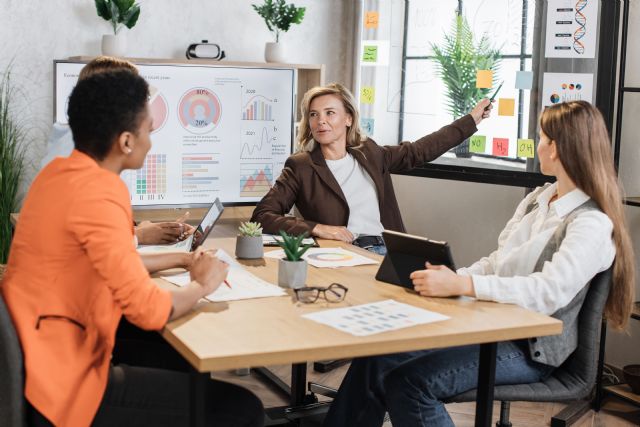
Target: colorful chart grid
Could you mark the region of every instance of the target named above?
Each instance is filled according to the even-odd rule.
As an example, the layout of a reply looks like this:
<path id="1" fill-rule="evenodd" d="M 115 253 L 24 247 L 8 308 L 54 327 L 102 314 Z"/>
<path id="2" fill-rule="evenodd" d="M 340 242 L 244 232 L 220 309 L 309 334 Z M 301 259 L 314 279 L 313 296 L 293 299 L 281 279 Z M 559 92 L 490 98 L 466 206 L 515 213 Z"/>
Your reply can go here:
<path id="1" fill-rule="evenodd" d="M 243 112 L 242 120 L 254 120 L 269 121 L 273 120 L 272 117 L 272 107 L 266 98 L 260 96 L 256 96 L 251 99 L 246 105 Z"/>
<path id="2" fill-rule="evenodd" d="M 261 197 L 267 193 L 271 187 L 273 180 L 272 164 L 262 164 L 249 163 L 240 165 L 240 197 Z"/>
<path id="3" fill-rule="evenodd" d="M 166 154 L 149 154 L 146 158 L 143 167 L 136 172 L 136 181 L 135 188 L 136 194 L 163 194 L 167 192 L 166 177 Z"/>
<path id="4" fill-rule="evenodd" d="M 182 158 L 182 192 L 209 192 L 215 189 L 215 185 L 220 178 L 214 173 L 214 168 L 220 163 L 216 159 L 217 153 L 207 153 L 197 154 L 185 154 Z"/>

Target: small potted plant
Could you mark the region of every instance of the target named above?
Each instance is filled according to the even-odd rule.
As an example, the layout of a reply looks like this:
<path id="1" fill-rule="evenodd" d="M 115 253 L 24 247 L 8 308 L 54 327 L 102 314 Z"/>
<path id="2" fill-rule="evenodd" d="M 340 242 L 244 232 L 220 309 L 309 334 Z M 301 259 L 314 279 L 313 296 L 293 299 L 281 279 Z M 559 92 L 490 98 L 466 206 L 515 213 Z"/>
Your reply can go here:
<path id="1" fill-rule="evenodd" d="M 246 259 L 253 259 L 262 258 L 263 256 L 262 228 L 260 222 L 248 222 L 241 223 L 238 229 L 239 233 L 236 240 L 236 249 L 235 251 L 236 257 Z"/>
<path id="2" fill-rule="evenodd" d="M 264 19 L 268 29 L 275 35 L 275 42 L 267 42 L 265 48 L 265 60 L 268 62 L 274 62 L 285 63 L 285 58 L 284 49 L 280 41 L 280 32 L 287 32 L 290 28 L 292 24 L 300 24 L 304 17 L 306 7 L 297 7 L 293 4 L 288 4 L 283 0 L 265 0 L 262 5 L 252 4 L 253 9 Z"/>
<path id="3" fill-rule="evenodd" d="M 285 258 L 279 260 L 278 271 L 278 283 L 280 287 L 299 288 L 305 286 L 307 271 L 307 262 L 301 258 L 312 245 L 302 245 L 302 240 L 307 237 L 307 233 L 297 236 L 288 234 L 281 230 L 280 233 L 282 240 L 277 239 L 277 244 L 285 251 Z"/>
<path id="4" fill-rule="evenodd" d="M 109 22 L 113 30 L 113 35 L 109 34 L 103 35 L 102 42 L 102 53 L 105 55 L 120 57 L 125 56 L 127 47 L 125 35 L 121 31 L 123 26 L 130 29 L 136 24 L 140 14 L 140 5 L 133 0 L 95 0 L 96 9 L 98 16 Z"/>

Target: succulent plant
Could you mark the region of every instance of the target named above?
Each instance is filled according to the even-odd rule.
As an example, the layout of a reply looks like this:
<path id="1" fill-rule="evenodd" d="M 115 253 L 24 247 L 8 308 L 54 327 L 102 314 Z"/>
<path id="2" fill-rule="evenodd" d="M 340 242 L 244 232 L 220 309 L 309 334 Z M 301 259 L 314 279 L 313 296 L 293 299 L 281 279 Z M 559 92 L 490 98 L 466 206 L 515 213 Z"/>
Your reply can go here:
<path id="1" fill-rule="evenodd" d="M 262 225 L 258 222 L 252 222 L 249 221 L 241 223 L 238 229 L 240 234 L 243 236 L 252 237 L 258 237 L 262 235 Z"/>
<path id="2" fill-rule="evenodd" d="M 302 234 L 297 236 L 288 234 L 282 230 L 279 233 L 282 238 L 282 242 L 280 239 L 276 239 L 277 244 L 284 250 L 286 256 L 288 261 L 299 261 L 304 254 L 312 245 L 310 244 L 301 246 L 302 240 L 308 236 L 306 232 Z"/>

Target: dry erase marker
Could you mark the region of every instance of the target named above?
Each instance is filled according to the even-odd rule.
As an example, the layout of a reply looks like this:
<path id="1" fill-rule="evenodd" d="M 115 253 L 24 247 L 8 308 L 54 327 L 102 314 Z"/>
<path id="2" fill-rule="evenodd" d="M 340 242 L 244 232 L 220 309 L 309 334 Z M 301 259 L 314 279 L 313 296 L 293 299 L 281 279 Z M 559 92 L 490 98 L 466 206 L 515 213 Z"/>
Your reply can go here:
<path id="1" fill-rule="evenodd" d="M 231 289 L 231 287 L 228 281 L 225 279 L 224 281 L 225 285 Z"/>
<path id="2" fill-rule="evenodd" d="M 490 102 L 494 101 L 494 100 L 496 96 L 500 90 L 504 82 L 502 82 L 495 91 L 489 100 L 490 100 Z"/>

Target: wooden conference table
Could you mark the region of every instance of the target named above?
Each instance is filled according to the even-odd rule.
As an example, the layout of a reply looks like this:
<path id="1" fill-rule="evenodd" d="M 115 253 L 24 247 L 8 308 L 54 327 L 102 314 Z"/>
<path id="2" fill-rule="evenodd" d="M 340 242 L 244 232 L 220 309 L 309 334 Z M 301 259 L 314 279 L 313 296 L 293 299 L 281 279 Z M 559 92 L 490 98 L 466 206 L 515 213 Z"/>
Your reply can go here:
<path id="1" fill-rule="evenodd" d="M 325 286 L 335 282 L 341 283 L 349 288 L 345 301 L 331 304 L 319 301 L 313 304 L 297 303 L 292 296 L 235 301 L 221 303 L 201 302 L 189 315 L 169 323 L 161 335 L 200 373 L 231 369 L 272 365 L 294 364 L 291 388 L 292 406 L 303 405 L 306 391 L 306 361 L 339 359 L 481 343 L 479 381 L 475 426 L 491 426 L 496 345 L 500 341 L 559 334 L 562 328 L 561 321 L 516 306 L 458 298 L 423 298 L 400 287 L 374 280 L 378 265 L 335 269 L 320 269 L 309 266 L 307 284 Z M 449 316 L 449 320 L 363 337 L 357 337 L 301 317 L 301 315 L 322 309 L 343 307 L 379 301 L 392 299 Z M 227 208 L 205 244 L 208 247 L 222 248 L 233 256 L 235 245 L 235 234 L 240 221 L 246 219 L 243 208 Z M 241 261 L 247 270 L 259 277 L 272 283 L 277 283 L 277 260 L 266 258 L 261 260 Z M 381 257 L 353 246 L 333 241 L 320 241 L 321 246 L 340 246 L 376 259 Z M 205 403 L 202 398 L 195 398 L 193 404 L 194 414 L 202 415 Z M 194 381 L 195 391 L 203 387 L 206 376 L 200 375 L 201 379 Z M 157 277 L 159 285 L 165 287 L 174 286 Z M 200 416 L 194 416 L 195 425 L 200 425 Z"/>

